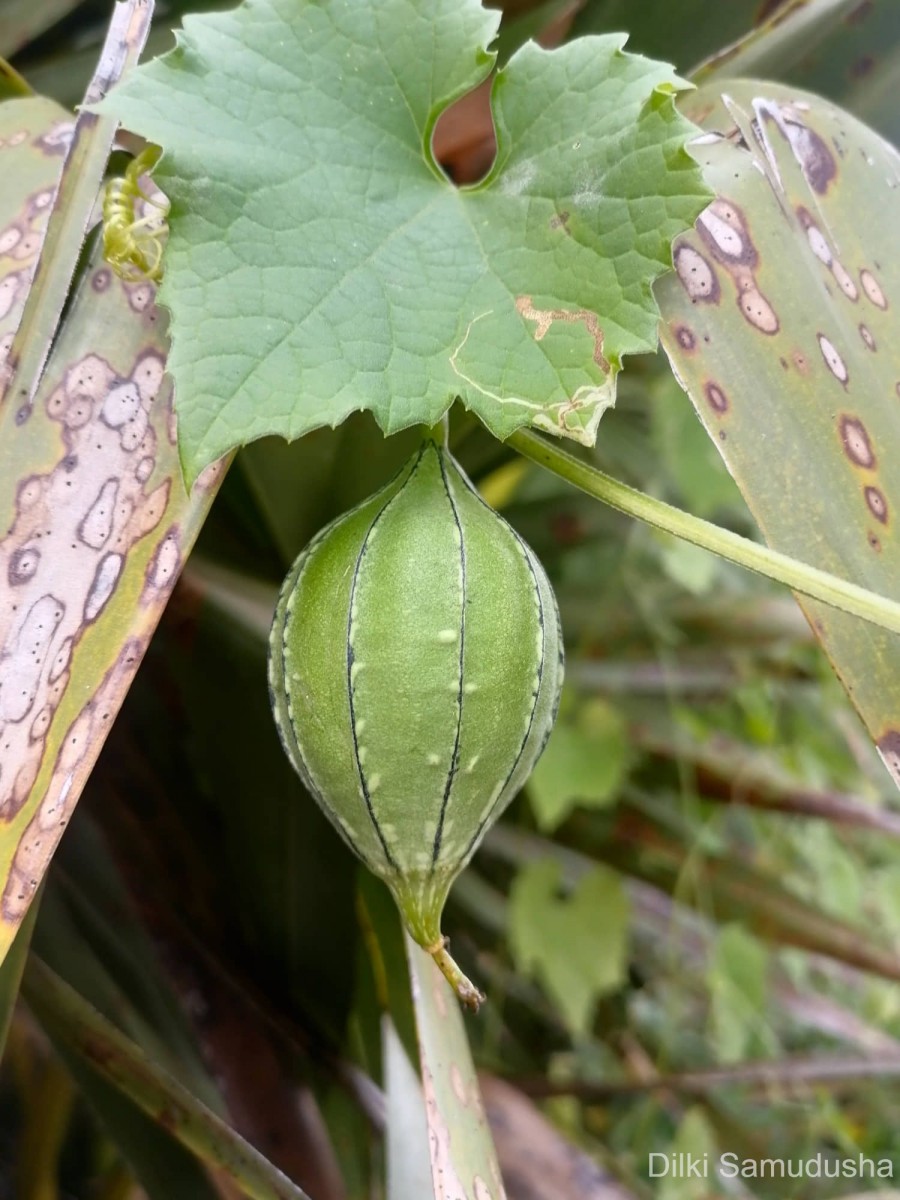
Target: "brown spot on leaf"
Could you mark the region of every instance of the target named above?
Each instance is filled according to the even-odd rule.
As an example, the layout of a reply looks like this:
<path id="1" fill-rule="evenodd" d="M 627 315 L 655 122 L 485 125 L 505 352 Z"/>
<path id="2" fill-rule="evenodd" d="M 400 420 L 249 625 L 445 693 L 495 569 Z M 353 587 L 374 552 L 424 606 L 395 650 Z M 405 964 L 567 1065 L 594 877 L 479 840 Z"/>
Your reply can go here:
<path id="1" fill-rule="evenodd" d="M 609 364 L 602 353 L 604 337 L 603 330 L 599 325 L 597 315 L 585 309 L 570 310 L 566 309 L 540 310 L 534 307 L 531 296 L 523 295 L 516 298 L 516 309 L 524 319 L 536 322 L 535 341 L 541 341 L 547 334 L 554 322 L 573 323 L 583 323 L 593 339 L 594 345 L 593 361 L 605 373 L 609 372 Z"/>
<path id="2" fill-rule="evenodd" d="M 874 468 L 876 464 L 876 458 L 865 426 L 859 419 L 845 414 L 841 416 L 839 424 L 840 435 L 847 455 L 855 465 L 868 469 Z"/>
<path id="3" fill-rule="evenodd" d="M 551 230 L 562 228 L 568 235 L 569 231 L 567 223 L 571 214 L 565 210 L 551 217 L 549 224 Z"/>
<path id="4" fill-rule="evenodd" d="M 804 123 L 796 122 L 788 122 L 789 137 L 796 156 L 811 187 L 819 194 L 825 194 L 837 174 L 837 165 L 831 151 L 820 135 Z"/>
<path id="5" fill-rule="evenodd" d="M 111 282 L 112 274 L 108 268 L 101 268 L 94 273 L 91 281 L 91 285 L 94 291 L 100 293 L 106 291 L 109 287 Z"/>
<path id="6" fill-rule="evenodd" d="M 718 303 L 720 296 L 720 288 L 717 276 L 712 266 L 702 254 L 688 243 L 683 242 L 676 247 L 674 255 L 675 270 L 682 284 L 693 303 L 700 302 Z"/>
<path id="7" fill-rule="evenodd" d="M 888 505 L 885 497 L 882 491 L 878 488 L 874 486 L 867 486 L 864 490 L 864 494 L 867 506 L 872 514 L 881 524 L 888 524 Z"/>
<path id="8" fill-rule="evenodd" d="M 707 399 L 710 405 L 716 412 L 721 414 L 726 412 L 729 407 L 728 399 L 725 393 L 719 385 L 712 381 L 708 381 L 703 388 Z"/>
<path id="9" fill-rule="evenodd" d="M 873 274 L 867 269 L 863 268 L 860 272 L 860 279 L 864 292 L 872 304 L 883 310 L 888 309 L 888 304 L 887 299 L 880 284 Z"/>
<path id="10" fill-rule="evenodd" d="M 880 540 L 874 532 L 870 531 L 868 535 L 867 540 L 870 546 L 876 553 L 880 553 L 882 548 Z"/>
<path id="11" fill-rule="evenodd" d="M 866 347 L 873 352 L 877 350 L 877 346 L 874 338 L 871 332 L 865 324 L 860 323 L 858 327 L 859 333 Z"/>
<path id="12" fill-rule="evenodd" d="M 821 353 L 827 367 L 839 382 L 844 386 L 848 382 L 849 374 L 845 361 L 831 341 L 822 333 L 818 333 L 817 338 Z"/>
<path id="13" fill-rule="evenodd" d="M 772 336 L 779 331 L 780 326 L 777 314 L 765 297 L 757 287 L 751 286 L 741 291 L 738 300 L 738 305 L 744 317 L 754 328 L 767 335 Z"/>
<path id="14" fill-rule="evenodd" d="M 696 340 L 695 336 L 690 328 L 684 325 L 678 325 L 675 330 L 675 337 L 680 347 L 684 350 L 689 352 L 694 350 L 696 346 Z"/>
<path id="15" fill-rule="evenodd" d="M 876 742 L 877 749 L 888 770 L 893 777 L 896 784 L 900 787 L 900 731 L 893 729 L 888 729 Z"/>
<path id="16" fill-rule="evenodd" d="M 729 200 L 721 198 L 712 202 L 697 220 L 697 229 L 704 242 L 717 259 L 729 266 L 740 265 L 751 268 L 757 265 L 758 257 L 756 249 L 750 237 L 745 219 L 739 207 Z"/>
<path id="17" fill-rule="evenodd" d="M 796 368 L 801 375 L 805 375 L 808 374 L 809 368 L 808 358 L 799 350 L 792 353 L 792 358 Z"/>
<path id="18" fill-rule="evenodd" d="M 34 547 L 26 546 L 14 552 L 10 557 L 7 572 L 7 579 L 10 587 L 18 587 L 29 581 L 36 573 L 40 560 L 40 552 Z"/>

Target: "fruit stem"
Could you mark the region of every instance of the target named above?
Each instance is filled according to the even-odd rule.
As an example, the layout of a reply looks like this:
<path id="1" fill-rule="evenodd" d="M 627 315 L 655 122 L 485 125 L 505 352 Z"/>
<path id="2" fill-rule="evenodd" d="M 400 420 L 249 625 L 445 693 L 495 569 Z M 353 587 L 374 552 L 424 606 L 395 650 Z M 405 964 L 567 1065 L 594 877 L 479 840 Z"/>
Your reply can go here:
<path id="1" fill-rule="evenodd" d="M 442 937 L 438 942 L 425 948 L 453 989 L 460 1001 L 473 1012 L 477 1012 L 485 996 L 467 977 L 449 953 L 447 937 Z"/>

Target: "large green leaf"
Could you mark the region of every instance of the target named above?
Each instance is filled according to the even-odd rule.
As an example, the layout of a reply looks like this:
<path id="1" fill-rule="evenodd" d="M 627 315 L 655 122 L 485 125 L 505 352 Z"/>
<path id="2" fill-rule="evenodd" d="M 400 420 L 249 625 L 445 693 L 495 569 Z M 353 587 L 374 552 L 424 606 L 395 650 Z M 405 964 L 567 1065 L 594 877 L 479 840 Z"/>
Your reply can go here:
<path id="1" fill-rule="evenodd" d="M 896 219 L 900 158 L 890 146 L 850 116 L 813 96 L 775 85 L 735 81 L 698 91 L 690 108 L 710 133 L 701 148 L 707 178 L 720 194 L 690 233 L 675 244 L 676 271 L 657 290 L 664 316 L 662 339 L 675 369 L 768 539 L 775 548 L 895 599 L 900 593 L 900 551 L 895 532 L 900 495 L 900 467 L 892 453 L 900 435 L 900 357 L 895 312 L 900 296 L 900 224 Z M 806 613 L 894 777 L 900 785 L 900 638 L 815 602 L 802 601 Z"/>
<path id="2" fill-rule="evenodd" d="M 489 177 L 470 190 L 455 189 L 433 161 L 430 136 L 443 108 L 487 76 L 494 58 L 487 48 L 499 20 L 474 0 L 393 0 L 365 7 L 346 1 L 249 0 L 233 12 L 188 20 L 177 51 L 134 72 L 103 107 L 166 150 L 156 177 L 173 202 L 164 300 L 173 317 L 172 371 L 177 386 L 182 457 L 190 477 L 225 450 L 271 432 L 291 438 L 369 407 L 387 433 L 421 422 L 434 424 L 457 394 L 500 436 L 531 423 L 590 444 L 602 411 L 612 403 L 622 357 L 654 346 L 657 316 L 649 285 L 668 264 L 671 239 L 697 214 L 703 192 L 698 172 L 683 147 L 689 128 L 673 107 L 673 93 L 683 86 L 664 65 L 622 53 L 623 35 L 581 41 L 549 54 L 529 43 L 496 77 L 493 96 L 499 151 Z"/>

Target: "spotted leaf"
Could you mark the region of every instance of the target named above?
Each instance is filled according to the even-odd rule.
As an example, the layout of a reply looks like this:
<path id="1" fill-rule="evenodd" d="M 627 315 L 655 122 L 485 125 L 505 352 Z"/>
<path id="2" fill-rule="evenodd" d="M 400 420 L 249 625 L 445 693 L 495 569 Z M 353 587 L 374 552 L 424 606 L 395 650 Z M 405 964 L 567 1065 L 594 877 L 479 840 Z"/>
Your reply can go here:
<path id="1" fill-rule="evenodd" d="M 708 85 L 691 97 L 687 111 L 708 131 L 695 148 L 717 197 L 674 249 L 675 272 L 656 288 L 663 315 L 663 341 L 673 366 L 771 545 L 802 560 L 896 599 L 900 594 L 900 549 L 896 531 L 900 506 L 900 468 L 894 450 L 900 440 L 900 340 L 896 316 L 900 302 L 900 155 L 877 135 L 843 111 L 809 94 L 776 85 L 733 81 L 721 86 Z M 821 605 L 803 600 L 802 606 L 894 777 L 900 786 L 900 637 Z"/>

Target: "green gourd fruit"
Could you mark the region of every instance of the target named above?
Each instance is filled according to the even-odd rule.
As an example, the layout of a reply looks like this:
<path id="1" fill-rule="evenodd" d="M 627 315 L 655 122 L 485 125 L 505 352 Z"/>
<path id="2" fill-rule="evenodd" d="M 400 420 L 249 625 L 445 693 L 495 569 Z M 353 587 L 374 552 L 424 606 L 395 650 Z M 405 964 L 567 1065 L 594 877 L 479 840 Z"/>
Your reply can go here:
<path id="1" fill-rule="evenodd" d="M 482 997 L 450 957 L 439 923 L 451 884 L 470 859 L 489 827 L 525 782 L 547 742 L 555 718 L 563 675 L 563 650 L 557 602 L 541 564 L 523 540 L 480 496 L 449 452 L 430 436 L 387 486 L 325 528 L 298 557 L 283 585 L 270 637 L 269 678 L 274 714 L 284 748 L 304 783 L 352 849 L 391 890 L 411 936 L 433 956 L 463 1002 L 476 1009 Z"/>

